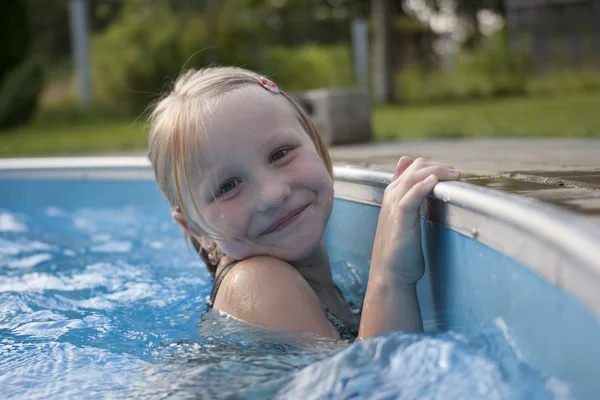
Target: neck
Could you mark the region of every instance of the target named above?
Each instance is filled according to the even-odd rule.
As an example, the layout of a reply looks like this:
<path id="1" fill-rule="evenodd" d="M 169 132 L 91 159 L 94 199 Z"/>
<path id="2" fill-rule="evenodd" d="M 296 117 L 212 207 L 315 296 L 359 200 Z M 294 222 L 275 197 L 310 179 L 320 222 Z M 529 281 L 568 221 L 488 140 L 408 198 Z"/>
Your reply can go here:
<path id="1" fill-rule="evenodd" d="M 323 240 L 321 240 L 320 244 L 316 246 L 312 253 L 307 257 L 301 260 L 290 262 L 303 276 L 312 288 L 317 292 L 325 292 L 330 289 L 334 289 L 333 281 L 329 261 L 329 257 Z"/>
<path id="2" fill-rule="evenodd" d="M 349 322 L 353 317 L 347 304 L 337 291 L 333 281 L 328 253 L 322 239 L 320 243 L 315 249 L 307 258 L 291 263 L 302 275 L 314 291 L 323 306 L 333 312 L 339 317 Z"/>

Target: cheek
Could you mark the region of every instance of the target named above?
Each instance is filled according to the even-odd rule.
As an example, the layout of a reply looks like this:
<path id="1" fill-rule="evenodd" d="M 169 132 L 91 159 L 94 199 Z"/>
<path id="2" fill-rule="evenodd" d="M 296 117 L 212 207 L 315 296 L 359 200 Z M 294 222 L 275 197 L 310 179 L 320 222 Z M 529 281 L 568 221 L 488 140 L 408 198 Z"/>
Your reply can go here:
<path id="1" fill-rule="evenodd" d="M 209 212 L 205 216 L 207 222 L 218 231 L 226 235 L 231 235 L 236 236 L 239 232 L 244 231 L 248 218 L 247 202 L 241 201 L 234 201 L 219 204 L 215 204 Z"/>
<path id="2" fill-rule="evenodd" d="M 332 212 L 334 203 L 334 194 L 333 185 L 334 184 L 330 183 L 323 192 L 322 201 L 324 205 L 323 210 L 324 210 L 323 219 L 324 224 L 323 229 L 324 229 L 328 222 Z"/>
<path id="3" fill-rule="evenodd" d="M 250 217 L 247 206 L 243 201 L 238 204 L 232 201 L 220 206 L 214 216 L 211 216 L 211 220 L 214 219 L 213 225 L 217 231 L 226 236 L 232 240 L 215 241 L 224 253 L 235 259 L 244 259 L 253 256 L 252 250 L 247 243 L 247 231 Z"/>
<path id="4" fill-rule="evenodd" d="M 317 188 L 323 190 L 326 185 L 332 186 L 333 184 L 330 176 L 321 159 L 316 152 L 314 153 L 305 154 L 299 161 L 300 168 L 298 166 L 297 172 L 303 181 L 310 182 Z M 332 187 L 330 190 L 333 191 Z"/>
<path id="5" fill-rule="evenodd" d="M 320 171 L 315 171 L 315 176 L 318 176 L 318 179 L 316 179 L 316 185 L 317 185 L 316 189 L 318 190 L 323 201 L 333 201 L 334 193 L 333 180 L 327 171 L 323 166 Z"/>

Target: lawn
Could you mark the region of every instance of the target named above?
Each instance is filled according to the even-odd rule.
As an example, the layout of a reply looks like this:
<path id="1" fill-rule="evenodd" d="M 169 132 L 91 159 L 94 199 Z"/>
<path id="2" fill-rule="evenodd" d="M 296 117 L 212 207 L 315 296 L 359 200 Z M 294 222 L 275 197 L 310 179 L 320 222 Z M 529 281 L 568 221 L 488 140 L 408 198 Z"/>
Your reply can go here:
<path id="1" fill-rule="evenodd" d="M 94 154 L 106 152 L 114 152 L 144 149 L 147 143 L 147 135 L 142 122 L 135 122 L 131 119 L 114 119 L 108 118 L 100 119 L 92 118 L 66 122 L 54 121 L 46 123 L 37 121 L 30 125 L 11 132 L 0 132 L 0 157 L 53 155 L 60 154 Z"/>
<path id="2" fill-rule="evenodd" d="M 380 140 L 399 139 L 409 140 L 431 138 L 470 137 L 504 137 L 508 136 L 539 137 L 600 137 L 600 93 L 572 95 L 564 97 L 503 99 L 476 103 L 463 103 L 428 105 L 399 105 L 379 107 L 374 110 L 373 119 L 375 138 Z M 144 150 L 147 140 L 147 132 L 143 120 L 88 117 L 67 121 L 39 118 L 30 125 L 11 132 L 0 132 L 0 157 L 66 154 L 87 154 L 139 150 Z"/>
<path id="3" fill-rule="evenodd" d="M 374 114 L 373 123 L 376 138 L 380 140 L 464 137 L 504 137 L 508 136 L 533 137 L 600 137 L 600 92 L 562 97 L 536 98 L 517 98 L 469 103 L 463 103 L 401 107 L 393 106 L 379 107 Z"/>

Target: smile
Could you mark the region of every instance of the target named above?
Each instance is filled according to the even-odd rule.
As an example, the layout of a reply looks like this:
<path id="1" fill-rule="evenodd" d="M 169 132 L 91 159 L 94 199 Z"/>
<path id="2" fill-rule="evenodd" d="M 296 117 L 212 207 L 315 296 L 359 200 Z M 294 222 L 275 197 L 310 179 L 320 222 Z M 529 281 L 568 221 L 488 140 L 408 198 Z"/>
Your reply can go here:
<path id="1" fill-rule="evenodd" d="M 260 236 L 281 231 L 298 219 L 302 214 L 305 209 L 310 205 L 308 204 L 292 211 L 286 215 L 279 219 L 274 223 L 265 231 Z"/>

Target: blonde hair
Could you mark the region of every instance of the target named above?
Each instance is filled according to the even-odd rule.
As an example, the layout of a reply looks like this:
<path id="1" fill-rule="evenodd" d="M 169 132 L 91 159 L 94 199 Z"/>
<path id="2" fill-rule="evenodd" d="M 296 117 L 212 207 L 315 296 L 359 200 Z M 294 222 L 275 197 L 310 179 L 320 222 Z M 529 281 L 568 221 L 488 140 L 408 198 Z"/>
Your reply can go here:
<path id="1" fill-rule="evenodd" d="M 215 238 L 219 236 L 218 232 L 206 230 L 209 225 L 200 214 L 191 185 L 190 170 L 195 174 L 198 170 L 198 162 L 203 163 L 199 137 L 207 137 L 203 124 L 215 108 L 217 101 L 227 94 L 242 88 L 259 85 L 261 76 L 251 71 L 235 67 L 212 67 L 199 70 L 191 69 L 181 75 L 174 84 L 172 90 L 156 104 L 150 116 L 150 124 L 148 156 L 153 167 L 157 183 L 173 208 L 182 213 L 190 231 Z M 333 179 L 331 160 L 325 144 L 310 117 L 294 99 L 281 90 L 277 95 L 289 102 L 299 122 L 310 137 L 327 170 Z M 189 211 L 193 211 L 204 227 L 197 222 Z M 186 198 L 190 199 L 193 210 L 189 210 Z"/>

